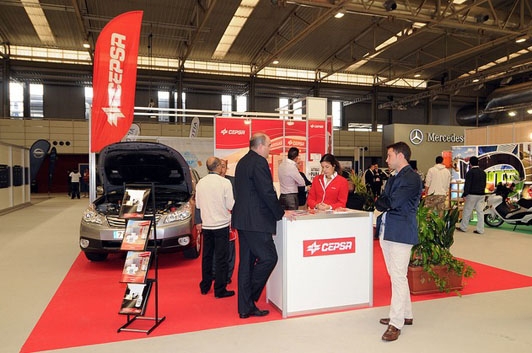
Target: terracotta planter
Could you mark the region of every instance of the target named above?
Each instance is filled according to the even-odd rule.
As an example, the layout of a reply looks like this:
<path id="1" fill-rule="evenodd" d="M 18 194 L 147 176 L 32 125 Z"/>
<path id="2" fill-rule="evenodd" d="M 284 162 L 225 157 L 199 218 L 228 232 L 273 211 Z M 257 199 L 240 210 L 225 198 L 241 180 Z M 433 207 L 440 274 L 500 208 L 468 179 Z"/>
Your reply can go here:
<path id="1" fill-rule="evenodd" d="M 421 294 L 436 293 L 441 291 L 436 286 L 432 277 L 428 273 L 424 272 L 422 267 L 417 267 L 409 266 L 407 276 L 411 294 Z M 446 266 L 433 266 L 434 271 L 439 274 L 440 277 L 447 279 L 448 286 L 446 287 L 450 290 L 463 290 L 463 285 L 462 281 L 463 277 L 453 272 L 448 272 Z"/>

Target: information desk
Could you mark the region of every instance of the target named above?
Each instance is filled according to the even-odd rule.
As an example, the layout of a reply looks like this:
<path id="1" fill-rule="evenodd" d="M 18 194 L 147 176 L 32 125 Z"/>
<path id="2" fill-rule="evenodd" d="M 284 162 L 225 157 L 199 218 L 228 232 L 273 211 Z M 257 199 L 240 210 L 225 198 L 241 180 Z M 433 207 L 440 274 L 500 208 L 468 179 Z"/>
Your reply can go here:
<path id="1" fill-rule="evenodd" d="M 306 212 L 295 211 L 299 213 L 293 222 L 285 217 L 277 223 L 277 233 L 273 238 L 279 257 L 278 262 L 266 286 L 266 299 L 282 311 L 283 319 L 289 316 L 373 305 L 373 213 L 359 211 L 339 212 L 329 212 L 310 214 Z"/>

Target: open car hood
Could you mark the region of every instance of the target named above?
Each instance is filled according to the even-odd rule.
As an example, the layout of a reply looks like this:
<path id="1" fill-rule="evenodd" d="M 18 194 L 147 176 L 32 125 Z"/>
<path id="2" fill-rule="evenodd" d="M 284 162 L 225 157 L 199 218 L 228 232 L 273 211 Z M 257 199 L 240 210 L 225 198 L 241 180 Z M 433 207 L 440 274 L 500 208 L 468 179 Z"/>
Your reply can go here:
<path id="1" fill-rule="evenodd" d="M 187 163 L 180 153 L 168 146 L 159 143 L 149 142 L 119 142 L 107 146 L 101 150 L 98 159 L 98 173 L 106 194 L 118 190 L 123 191 L 124 185 L 139 184 L 151 186 L 153 182 L 156 188 L 164 188 L 192 194 L 193 188 L 190 170 Z"/>

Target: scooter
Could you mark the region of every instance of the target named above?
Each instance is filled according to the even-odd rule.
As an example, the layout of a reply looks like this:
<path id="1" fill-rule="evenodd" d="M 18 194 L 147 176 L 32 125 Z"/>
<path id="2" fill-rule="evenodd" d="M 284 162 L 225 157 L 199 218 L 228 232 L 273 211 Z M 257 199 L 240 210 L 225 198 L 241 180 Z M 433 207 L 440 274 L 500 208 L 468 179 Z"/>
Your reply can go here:
<path id="1" fill-rule="evenodd" d="M 497 192 L 491 194 L 486 197 L 486 206 L 484 210 L 484 220 L 487 225 L 491 227 L 500 227 L 504 222 L 514 225 L 514 231 L 517 225 L 532 225 L 532 200 L 522 198 L 518 200 L 516 205 L 507 204 L 505 195 L 504 196 Z"/>

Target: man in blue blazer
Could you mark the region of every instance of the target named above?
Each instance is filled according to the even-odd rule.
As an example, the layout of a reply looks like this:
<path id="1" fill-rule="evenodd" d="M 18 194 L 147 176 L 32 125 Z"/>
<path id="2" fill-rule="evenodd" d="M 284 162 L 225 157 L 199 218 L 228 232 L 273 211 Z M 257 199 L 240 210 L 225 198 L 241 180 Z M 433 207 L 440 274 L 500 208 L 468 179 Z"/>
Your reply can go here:
<path id="1" fill-rule="evenodd" d="M 264 316 L 268 314 L 269 310 L 261 310 L 254 304 L 260 297 L 266 283 L 277 262 L 277 254 L 272 235 L 276 230 L 276 222 L 282 219 L 284 212 L 279 202 L 273 186 L 273 181 L 267 160 L 270 149 L 270 138 L 261 132 L 253 135 L 250 141 L 250 150 L 238 163 L 235 170 L 235 203 L 233 208 L 232 219 L 233 228 L 238 229 L 239 239 L 239 255 L 240 259 L 238 273 L 238 309 L 240 318 L 244 319 L 253 316 Z"/>
<path id="2" fill-rule="evenodd" d="M 404 325 L 413 325 L 413 314 L 409 287 L 407 279 L 407 273 L 412 246 L 418 243 L 418 228 L 416 216 L 423 185 L 421 178 L 409 164 L 411 153 L 410 147 L 405 142 L 398 142 L 387 147 L 387 162 L 390 169 L 394 170 L 394 174 L 388 181 L 384 191 L 375 204 L 377 210 L 383 212 L 377 220 L 377 228 L 379 232 L 380 243 L 385 261 L 387 270 L 391 280 L 392 294 L 389 314 L 387 318 L 380 319 L 380 323 L 389 326 L 381 338 L 385 341 L 392 341 L 397 340 Z"/>

